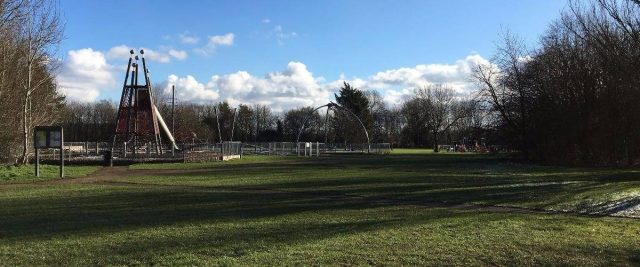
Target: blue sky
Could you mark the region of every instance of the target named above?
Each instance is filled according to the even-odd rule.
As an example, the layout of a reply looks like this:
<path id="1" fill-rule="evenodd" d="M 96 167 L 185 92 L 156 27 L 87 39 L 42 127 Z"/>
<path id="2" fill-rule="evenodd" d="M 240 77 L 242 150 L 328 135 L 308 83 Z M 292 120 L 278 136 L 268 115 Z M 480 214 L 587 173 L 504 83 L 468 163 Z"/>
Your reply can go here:
<path id="1" fill-rule="evenodd" d="M 565 0 L 409 1 L 172 1 L 69 1 L 60 2 L 66 24 L 65 39 L 59 52 L 64 64 L 58 79 L 62 90 L 71 100 L 92 101 L 103 99 L 118 99 L 122 84 L 123 67 L 128 59 L 125 48 L 146 48 L 153 81 L 161 87 L 155 90 L 165 90 L 169 84 L 176 84 L 184 101 L 213 102 L 226 100 L 232 103 L 267 104 L 279 110 L 298 106 L 319 104 L 328 101 L 341 80 L 347 80 L 366 90 L 378 90 L 390 104 L 397 104 L 412 88 L 433 83 L 447 83 L 460 92 L 473 89 L 464 76 L 470 66 L 483 62 L 493 54 L 500 29 L 505 28 L 519 35 L 530 45 L 536 45 L 537 39 L 565 6 Z"/>

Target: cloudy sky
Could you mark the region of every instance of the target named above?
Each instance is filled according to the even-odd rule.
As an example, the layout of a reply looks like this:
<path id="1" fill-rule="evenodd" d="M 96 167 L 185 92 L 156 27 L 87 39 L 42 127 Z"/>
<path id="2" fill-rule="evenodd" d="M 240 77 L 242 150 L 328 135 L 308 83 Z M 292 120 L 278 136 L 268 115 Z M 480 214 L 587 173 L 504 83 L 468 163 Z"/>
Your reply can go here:
<path id="1" fill-rule="evenodd" d="M 241 103 L 270 105 L 276 111 L 296 107 L 323 104 L 332 99 L 342 82 L 347 81 L 362 89 L 379 91 L 389 104 L 398 104 L 414 88 L 436 83 L 444 83 L 461 93 L 467 93 L 475 89 L 468 79 L 469 70 L 476 64 L 486 63 L 494 52 L 498 33 L 503 29 L 510 29 L 532 46 L 565 6 L 565 0 L 452 0 L 444 1 L 414 0 L 270 1 L 129 1 L 60 1 L 66 25 L 65 39 L 59 52 L 63 64 L 58 75 L 58 82 L 63 93 L 73 101 L 119 100 L 130 49 L 144 49 L 154 85 L 165 91 L 175 84 L 178 100 L 206 103 L 227 101 L 234 105 Z"/>

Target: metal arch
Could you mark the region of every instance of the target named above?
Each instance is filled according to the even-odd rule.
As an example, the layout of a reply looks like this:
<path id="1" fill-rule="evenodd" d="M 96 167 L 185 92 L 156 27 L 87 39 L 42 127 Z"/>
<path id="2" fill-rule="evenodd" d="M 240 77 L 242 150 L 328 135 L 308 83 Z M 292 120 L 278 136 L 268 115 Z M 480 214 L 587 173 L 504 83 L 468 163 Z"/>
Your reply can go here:
<path id="1" fill-rule="evenodd" d="M 328 107 L 326 108 L 329 109 L 333 107 L 338 108 L 349 113 L 351 115 L 356 118 L 362 127 L 364 132 L 367 139 L 368 150 L 367 153 L 370 153 L 370 141 L 369 137 L 368 132 L 364 124 L 358 116 L 350 110 L 341 106 L 338 104 L 333 102 L 329 102 L 329 103 L 318 107 L 309 112 L 302 124 L 297 136 L 296 143 L 297 144 L 299 143 L 299 139 L 304 129 L 306 124 L 313 114 L 318 110 L 324 107 Z"/>

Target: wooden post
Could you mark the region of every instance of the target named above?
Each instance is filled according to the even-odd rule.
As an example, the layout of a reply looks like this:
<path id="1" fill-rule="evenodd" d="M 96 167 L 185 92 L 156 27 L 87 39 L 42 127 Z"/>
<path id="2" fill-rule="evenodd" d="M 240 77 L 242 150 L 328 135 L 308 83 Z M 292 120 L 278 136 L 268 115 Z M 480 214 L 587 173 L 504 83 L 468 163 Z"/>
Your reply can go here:
<path id="1" fill-rule="evenodd" d="M 60 169 L 59 173 L 61 179 L 62 178 L 64 177 L 64 150 L 61 146 L 60 153 Z"/>
<path id="2" fill-rule="evenodd" d="M 39 161 L 40 161 L 39 149 L 37 148 L 35 148 L 35 173 L 36 177 L 40 177 L 40 165 Z"/>

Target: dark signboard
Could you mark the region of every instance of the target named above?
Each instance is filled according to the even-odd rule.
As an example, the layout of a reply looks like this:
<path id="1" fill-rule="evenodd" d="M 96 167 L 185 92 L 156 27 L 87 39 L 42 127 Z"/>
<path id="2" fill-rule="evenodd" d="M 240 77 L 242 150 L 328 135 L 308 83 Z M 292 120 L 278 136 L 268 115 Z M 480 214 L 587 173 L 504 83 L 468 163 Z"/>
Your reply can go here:
<path id="1" fill-rule="evenodd" d="M 61 126 L 36 126 L 34 130 L 34 146 L 36 149 L 41 148 L 62 148 L 63 144 L 63 130 Z"/>
<path id="2" fill-rule="evenodd" d="M 38 178 L 40 175 L 40 163 L 39 165 L 40 158 L 38 149 L 42 149 L 53 148 L 59 149 L 60 157 L 60 177 L 64 177 L 64 148 L 63 150 L 64 141 L 63 128 L 60 126 L 36 126 L 34 129 L 34 140 L 33 142 L 35 150 L 35 174 Z"/>

